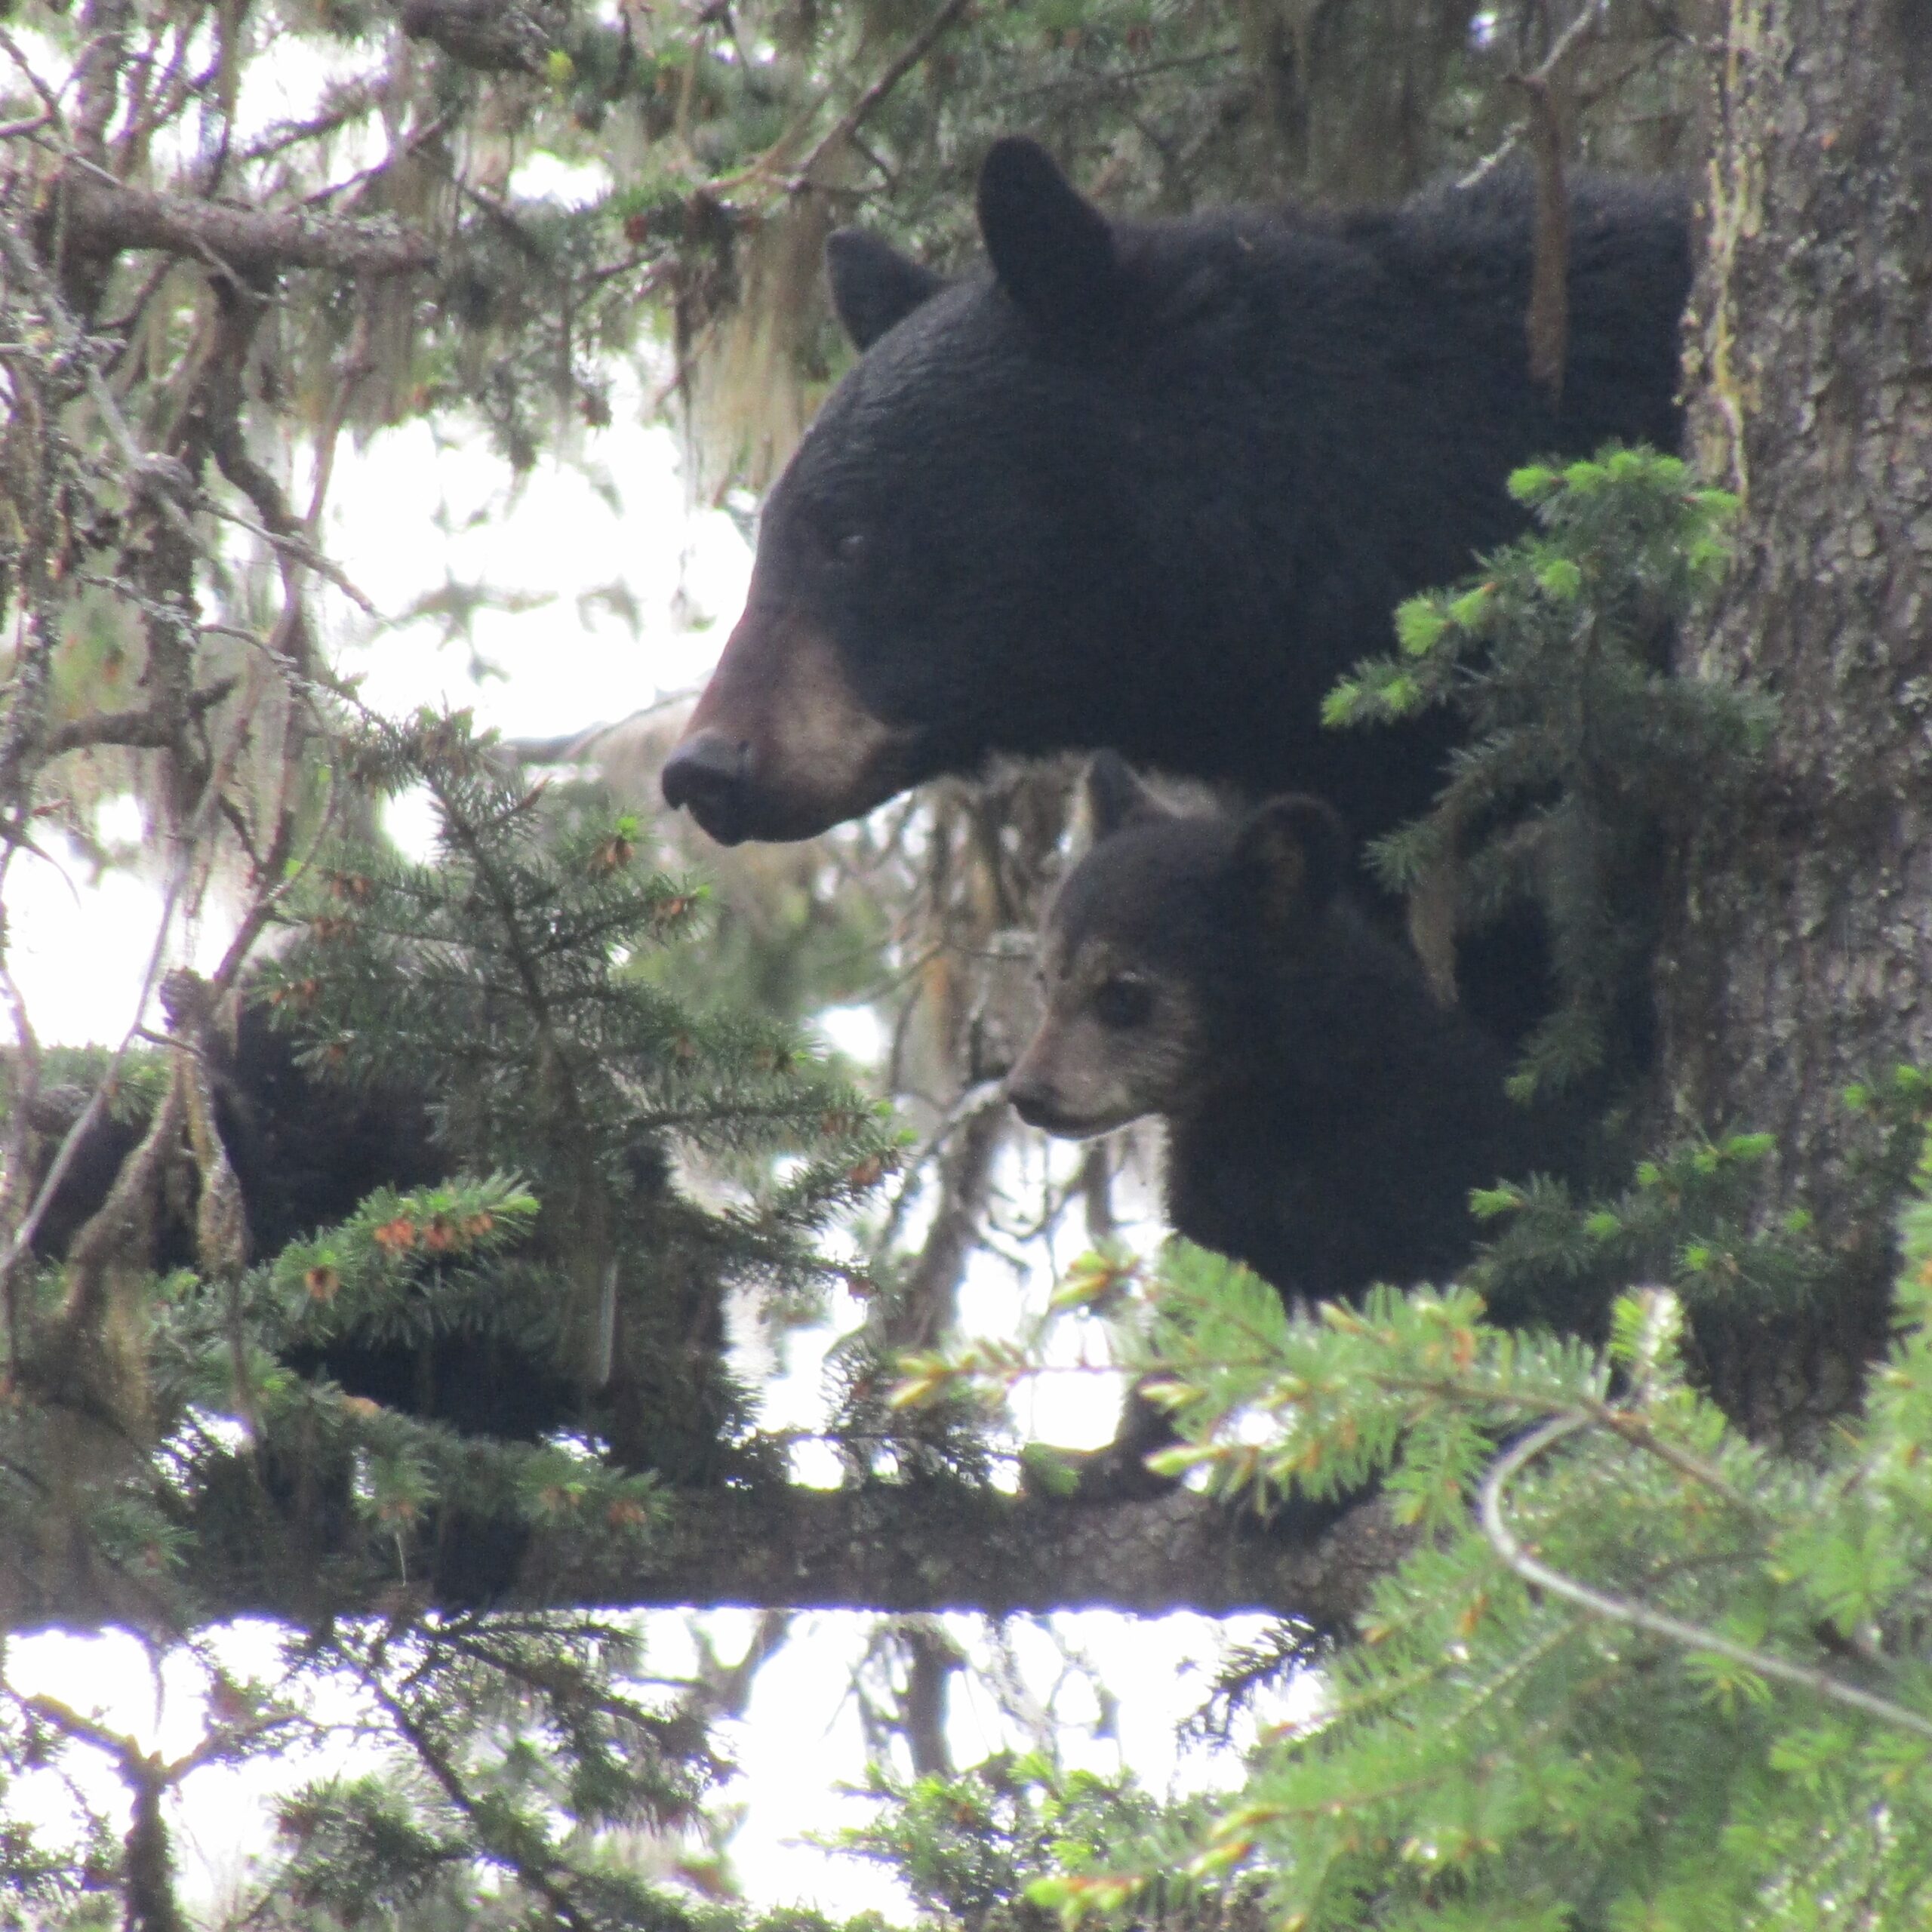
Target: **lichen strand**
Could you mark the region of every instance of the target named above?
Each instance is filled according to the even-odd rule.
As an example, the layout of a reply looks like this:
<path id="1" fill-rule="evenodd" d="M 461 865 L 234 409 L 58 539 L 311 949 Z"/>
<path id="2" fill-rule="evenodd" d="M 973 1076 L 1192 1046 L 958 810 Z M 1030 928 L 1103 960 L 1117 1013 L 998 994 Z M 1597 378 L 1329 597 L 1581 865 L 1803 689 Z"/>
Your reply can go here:
<path id="1" fill-rule="evenodd" d="M 1696 1119 L 1745 1123 L 1779 1137 L 1785 1174 L 1812 1177 L 1811 1203 L 1851 1245 L 1871 1241 L 1870 1209 L 1850 1175 L 1858 1135 L 1838 1100 L 1847 1082 L 1902 1061 L 1932 1059 L 1932 311 L 1924 296 L 1932 280 L 1932 60 L 1918 0 L 1731 0 L 1711 99 L 1714 238 L 1694 302 L 1701 341 L 1690 365 L 1694 447 L 1750 485 L 1734 572 L 1709 630 L 1681 645 L 1699 669 L 1758 681 L 1781 706 L 1767 809 L 1700 827 L 1684 857 L 1681 899 L 1659 970 L 1672 1103 Z M 1883 1335 L 1882 1275 L 1874 1254 L 1871 1294 L 1844 1297 L 1804 1374 L 1800 1407 L 1814 1407 Z M 1789 1357 L 1759 1393 L 1761 1419 L 1788 1424 L 1795 1392 Z"/>

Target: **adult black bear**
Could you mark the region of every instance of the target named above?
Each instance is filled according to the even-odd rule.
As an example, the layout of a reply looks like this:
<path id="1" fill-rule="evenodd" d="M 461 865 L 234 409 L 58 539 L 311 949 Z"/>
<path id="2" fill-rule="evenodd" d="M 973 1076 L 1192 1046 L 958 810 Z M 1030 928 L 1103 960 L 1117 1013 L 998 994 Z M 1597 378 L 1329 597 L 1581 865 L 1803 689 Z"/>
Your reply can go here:
<path id="1" fill-rule="evenodd" d="M 1248 1264 L 1287 1295 L 1323 1300 L 1358 1295 L 1374 1283 L 1448 1279 L 1469 1260 L 1479 1232 L 1468 1206 L 1471 1189 L 1537 1171 L 1575 1176 L 1587 1142 L 1577 1121 L 1548 1109 L 1524 1109 L 1505 1095 L 1505 1054 L 1460 1011 L 1438 1005 L 1408 949 L 1380 933 L 1349 903 L 1347 838 L 1331 809 L 1307 796 L 1276 797 L 1246 814 L 1174 814 L 1159 807 L 1119 760 L 1103 754 L 1088 779 L 1098 840 L 1056 895 L 1039 952 L 1047 1008 L 1038 1031 L 1010 1076 L 1009 1094 L 1023 1118 L 1054 1134 L 1084 1137 L 1151 1113 L 1168 1124 L 1168 1217 L 1178 1233 Z M 1546 1309 L 1497 1311 L 1504 1319 L 1552 1318 Z"/>
<path id="2" fill-rule="evenodd" d="M 969 768 L 987 753 L 1110 746 L 1138 763 L 1267 790 L 1303 788 L 1330 798 L 1359 838 L 1381 833 L 1430 801 L 1451 728 L 1438 717 L 1395 736 L 1324 731 L 1321 700 L 1354 660 L 1386 646 L 1396 603 L 1417 589 L 1451 580 L 1521 526 L 1505 479 L 1534 455 L 1589 453 L 1608 438 L 1675 442 L 1678 322 L 1690 278 L 1687 198 L 1674 184 L 1584 178 L 1571 185 L 1568 355 L 1558 403 L 1529 377 L 1525 331 L 1533 254 L 1531 184 L 1507 172 L 1388 211 L 1339 217 L 1235 208 L 1164 223 L 1113 223 L 1078 195 L 1038 146 L 1011 138 L 992 146 L 979 180 L 978 217 L 992 272 L 949 284 L 857 232 L 834 235 L 827 254 L 835 306 L 863 355 L 826 403 L 767 501 L 747 607 L 663 776 L 664 794 L 724 842 L 809 836 L 928 777 Z"/>

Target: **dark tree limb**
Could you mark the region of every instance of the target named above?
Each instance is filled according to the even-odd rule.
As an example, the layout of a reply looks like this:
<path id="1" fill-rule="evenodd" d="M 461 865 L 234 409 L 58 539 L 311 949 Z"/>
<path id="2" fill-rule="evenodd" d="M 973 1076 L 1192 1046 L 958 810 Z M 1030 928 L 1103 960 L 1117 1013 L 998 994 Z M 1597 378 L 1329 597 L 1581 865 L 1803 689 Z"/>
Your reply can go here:
<path id="1" fill-rule="evenodd" d="M 555 1605 L 719 1604 L 908 1611 L 955 1609 L 996 1614 L 1101 1607 L 1151 1616 L 1187 1608 L 1217 1615 L 1253 1611 L 1295 1614 L 1326 1629 L 1347 1626 L 1364 1605 L 1371 1585 L 1405 1553 L 1410 1541 L 1378 1503 L 1363 1505 L 1312 1538 L 1258 1524 L 1220 1503 L 1179 1489 L 1152 1499 L 1093 1504 L 912 1487 L 854 1491 L 788 1490 L 769 1497 L 729 1494 L 681 1500 L 651 1552 L 627 1552 L 605 1543 L 537 1539 L 525 1558 L 517 1601 Z"/>
<path id="2" fill-rule="evenodd" d="M 106 746 L 158 749 L 174 744 L 177 729 L 174 721 L 149 707 L 92 714 L 48 729 L 43 737 L 43 755 L 48 761 L 77 750 Z M 232 694 L 240 680 L 230 675 L 190 694 L 188 703 L 190 715 L 199 717 Z"/>
<path id="3" fill-rule="evenodd" d="M 66 214 L 69 245 L 87 254 L 108 254 L 122 250 L 152 249 L 205 260 L 214 267 L 261 272 L 306 267 L 380 276 L 414 272 L 433 266 L 436 253 L 424 238 L 389 219 L 328 217 L 300 208 L 267 212 L 172 195 L 119 183 L 83 164 L 69 166 L 65 176 Z"/>
<path id="4" fill-rule="evenodd" d="M 946 1732 L 950 1681 L 964 1665 L 964 1656 L 940 1624 L 920 1619 L 901 1631 L 910 1661 L 900 1720 L 916 1777 L 950 1776 L 954 1770 Z"/>
<path id="5" fill-rule="evenodd" d="M 1878 1112 L 1847 1109 L 1846 1088 L 1932 1058 L 1932 792 L 1926 783 L 1932 595 L 1932 48 L 1923 8 L 1863 0 L 1835 8 L 1718 7 L 1712 19 L 1709 169 L 1699 185 L 1707 234 L 1685 330 L 1688 440 L 1700 472 L 1743 498 L 1731 570 L 1712 611 L 1675 641 L 1681 671 L 1776 693 L 1777 724 L 1764 752 L 1764 810 L 1703 814 L 1682 827 L 1686 850 L 1672 869 L 1657 958 L 1663 1118 L 1749 1121 L 1772 1139 L 1761 1210 L 1767 1227 L 1800 1205 L 1835 1252 L 1833 1291 L 1777 1322 L 1727 1321 L 1699 1341 L 1720 1401 L 1754 1435 L 1814 1447 L 1858 1404 L 1894 1320 L 1890 1211 L 1873 1212 L 1871 1179 L 1883 1154 Z"/>
<path id="6" fill-rule="evenodd" d="M 1533 103 L 1538 90 L 1546 91 L 1552 80 L 1560 74 L 1570 56 L 1603 25 L 1608 13 L 1608 0 L 1589 0 L 1552 44 L 1539 66 L 1528 74 L 1514 74 L 1507 78 L 1518 85 L 1527 88 Z M 1511 131 L 1495 149 L 1461 178 L 1458 186 L 1466 188 L 1476 184 L 1516 150 L 1527 129 L 1534 140 L 1538 132 L 1534 109 L 1531 118 Z"/>
<path id="7" fill-rule="evenodd" d="M 403 32 L 411 38 L 429 41 L 460 64 L 478 72 L 542 72 L 550 51 L 561 46 L 570 20 L 567 8 L 540 0 L 534 5 L 503 4 L 503 0 L 405 0 L 399 10 Z"/>
<path id="8" fill-rule="evenodd" d="M 992 1164 L 1007 1127 L 1002 1091 L 994 1090 L 998 1104 L 992 1104 L 980 1088 L 974 1089 L 980 1103 L 966 1110 L 959 1131 L 940 1157 L 937 1174 L 939 1200 L 931 1229 L 900 1293 L 884 1312 L 882 1343 L 894 1352 L 930 1348 L 954 1323 L 958 1287 L 972 1251 L 991 1183 Z"/>
<path id="9" fill-rule="evenodd" d="M 1178 1611 L 1291 1614 L 1323 1630 L 1351 1627 L 1375 1581 L 1407 1554 L 1413 1540 L 1379 1502 L 1365 1503 L 1313 1534 L 1285 1523 L 1263 1526 L 1224 1504 L 1181 1489 L 1151 1499 L 1087 1503 L 915 1486 L 856 1490 L 687 1494 L 671 1498 L 666 1521 L 641 1545 L 592 1531 L 542 1533 L 530 1539 L 502 1608 L 538 1611 L 717 1606 L 911 1612 L 953 1610 L 997 1615 L 1096 1607 L 1149 1616 Z M 323 1616 L 387 1617 L 407 1595 L 411 1609 L 474 1609 L 403 1588 L 389 1576 L 343 1574 L 319 1601 L 315 1576 L 262 1564 L 260 1548 L 202 1546 L 191 1564 L 192 1623 L 203 1626 L 257 1614 L 310 1625 Z M 116 1574 L 95 1564 L 82 1571 L 28 1549 L 0 1571 L 0 1629 L 155 1624 L 161 1580 Z"/>
<path id="10" fill-rule="evenodd" d="M 157 1755 L 143 1752 L 136 1743 L 48 1695 L 20 1698 L 20 1707 L 31 1717 L 66 1737 L 85 1742 L 107 1755 L 114 1764 L 130 1800 L 130 1823 L 123 1841 L 124 1925 L 127 1932 L 186 1932 L 188 1924 L 177 1900 L 172 1848 L 163 1811 L 163 1801 L 184 1767 L 168 1765 Z"/>
<path id="11" fill-rule="evenodd" d="M 82 11 L 81 25 L 88 38 L 74 69 L 71 82 L 76 103 L 72 118 L 75 146 L 80 153 L 96 159 L 104 158 L 107 133 L 118 102 L 125 42 L 131 8 L 131 0 L 90 0 Z"/>

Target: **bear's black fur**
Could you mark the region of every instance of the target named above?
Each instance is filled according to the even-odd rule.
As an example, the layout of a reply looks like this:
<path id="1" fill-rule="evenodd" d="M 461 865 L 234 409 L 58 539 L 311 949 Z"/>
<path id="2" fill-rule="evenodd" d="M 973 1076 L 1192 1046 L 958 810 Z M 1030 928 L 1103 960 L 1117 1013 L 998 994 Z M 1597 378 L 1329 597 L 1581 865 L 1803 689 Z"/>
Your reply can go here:
<path id="1" fill-rule="evenodd" d="M 438 1184 L 452 1171 L 424 1093 L 395 1080 L 354 1088 L 312 1072 L 260 1002 L 242 1001 L 232 1028 L 211 1025 L 201 1044 L 217 1130 L 234 1171 L 246 1215 L 248 1259 L 258 1261 L 352 1214 L 368 1196 L 386 1186 L 405 1192 Z M 495 1334 L 449 1329 L 419 1340 L 351 1329 L 326 1343 L 303 1343 L 285 1351 L 284 1365 L 307 1378 L 325 1377 L 347 1394 L 469 1434 L 530 1442 L 576 1423 L 583 1392 L 549 1356 Z M 226 1479 L 216 1473 L 208 1533 L 242 1537 L 254 1555 L 264 1534 L 291 1535 L 315 1554 L 338 1553 L 349 1537 L 353 1458 L 343 1446 L 266 1441 Z M 45 1263 L 64 1261 L 149 1130 L 147 1118 L 98 1112 L 87 1118 L 88 1089 L 73 1084 L 42 1091 L 28 1114 L 29 1198 L 38 1195 L 70 1136 L 74 1143 L 33 1229 L 32 1253 Z M 430 1511 L 422 1527 L 422 1556 L 438 1601 L 450 1606 L 491 1603 L 515 1583 L 528 1533 L 520 1521 L 451 1506 Z M 186 1142 L 174 1149 L 162 1177 L 148 1260 L 158 1273 L 196 1266 L 196 1169 Z M 264 1497 L 275 1512 L 272 1531 L 257 1511 Z M 223 1503 L 235 1512 L 226 1531 Z"/>
<path id="2" fill-rule="evenodd" d="M 1089 778 L 1098 841 L 1063 884 L 1045 921 L 1040 952 L 1048 1008 L 1040 1030 L 1011 1075 L 1010 1094 L 1023 1117 L 1052 1133 L 1085 1136 L 1157 1113 L 1168 1126 L 1168 1218 L 1181 1235 L 1245 1263 L 1291 1298 L 1350 1298 L 1377 1282 L 1444 1281 L 1469 1261 L 1479 1233 L 1468 1204 L 1471 1189 L 1540 1172 L 1577 1176 L 1588 1143 L 1580 1123 L 1549 1109 L 1524 1109 L 1505 1094 L 1506 1055 L 1460 1011 L 1438 1005 L 1414 957 L 1360 915 L 1346 891 L 1348 842 L 1333 811 L 1308 797 L 1277 797 L 1244 816 L 1165 812 L 1117 759 L 1103 755 Z M 1550 1309 L 1498 1309 L 1503 1320 L 1550 1319 Z"/>
<path id="3" fill-rule="evenodd" d="M 312 1072 L 263 1003 L 242 1001 L 232 1029 L 211 1026 L 204 1047 L 217 1131 L 235 1174 L 247 1217 L 250 1260 L 268 1260 L 292 1242 L 345 1219 L 379 1188 L 405 1192 L 438 1184 L 453 1171 L 424 1094 L 401 1082 L 354 1088 Z M 349 1335 L 328 1346 L 295 1350 L 289 1364 L 305 1375 L 325 1374 L 346 1392 L 468 1432 L 532 1441 L 572 1421 L 582 1404 L 580 1392 L 565 1374 L 490 1336 L 449 1333 L 417 1346 Z M 42 1261 L 60 1262 L 146 1131 L 146 1120 L 101 1115 L 85 1127 L 35 1228 L 32 1250 Z M 194 1164 L 185 1143 L 164 1183 L 150 1262 L 158 1273 L 196 1266 Z M 77 1087 L 42 1093 L 29 1118 L 35 1192 L 82 1113 L 88 1096 Z"/>
<path id="4" fill-rule="evenodd" d="M 205 1054 L 218 1130 L 246 1204 L 251 1257 L 271 1257 L 292 1241 L 348 1216 L 367 1195 L 384 1185 L 406 1192 L 446 1178 L 450 1164 L 436 1146 L 433 1120 L 423 1095 L 395 1083 L 358 1090 L 319 1077 L 302 1064 L 294 1038 L 275 1025 L 266 1005 L 252 999 L 242 1003 L 233 1028 L 211 1027 Z M 104 1198 L 126 1158 L 146 1134 L 146 1121 L 101 1113 L 83 1131 L 35 1229 L 34 1251 L 45 1260 L 63 1258 L 73 1236 Z M 40 1094 L 29 1118 L 38 1164 L 35 1189 L 84 1111 L 89 1094 L 81 1087 L 62 1087 Z M 195 1265 L 192 1201 L 175 1189 L 158 1230 L 155 1266 L 161 1271 Z"/>
<path id="5" fill-rule="evenodd" d="M 826 402 L 766 502 L 747 608 L 664 777 L 664 792 L 722 840 L 805 837 L 930 776 L 969 769 L 988 753 L 1110 746 L 1137 763 L 1267 791 L 1303 788 L 1330 799 L 1358 838 L 1380 834 L 1430 802 L 1452 728 L 1436 717 L 1399 734 L 1324 731 L 1323 697 L 1360 657 L 1386 648 L 1395 605 L 1417 589 L 1451 582 L 1523 525 L 1505 480 L 1534 456 L 1592 452 L 1607 439 L 1675 443 L 1678 325 L 1690 280 L 1687 196 L 1672 183 L 1583 177 L 1571 183 L 1567 359 L 1558 401 L 1529 376 L 1525 331 L 1533 255 L 1533 184 L 1510 171 L 1391 211 L 1342 216 L 1233 208 L 1165 222 L 1111 222 L 1077 195 L 1038 146 L 1008 139 L 991 149 L 980 182 L 980 222 L 993 272 L 948 284 L 857 233 L 835 235 L 828 255 L 836 305 L 863 355 Z"/>

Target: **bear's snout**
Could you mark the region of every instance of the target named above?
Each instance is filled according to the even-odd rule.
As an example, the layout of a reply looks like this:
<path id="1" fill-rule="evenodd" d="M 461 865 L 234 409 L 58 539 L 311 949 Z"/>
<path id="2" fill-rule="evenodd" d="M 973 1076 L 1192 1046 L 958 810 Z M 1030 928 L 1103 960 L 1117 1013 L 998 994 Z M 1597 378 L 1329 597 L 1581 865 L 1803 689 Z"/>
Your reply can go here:
<path id="1" fill-rule="evenodd" d="M 672 752 L 661 773 L 661 789 L 666 804 L 673 810 L 688 808 L 706 834 L 721 844 L 734 845 L 746 837 L 749 746 L 717 730 L 701 730 L 686 737 Z"/>

